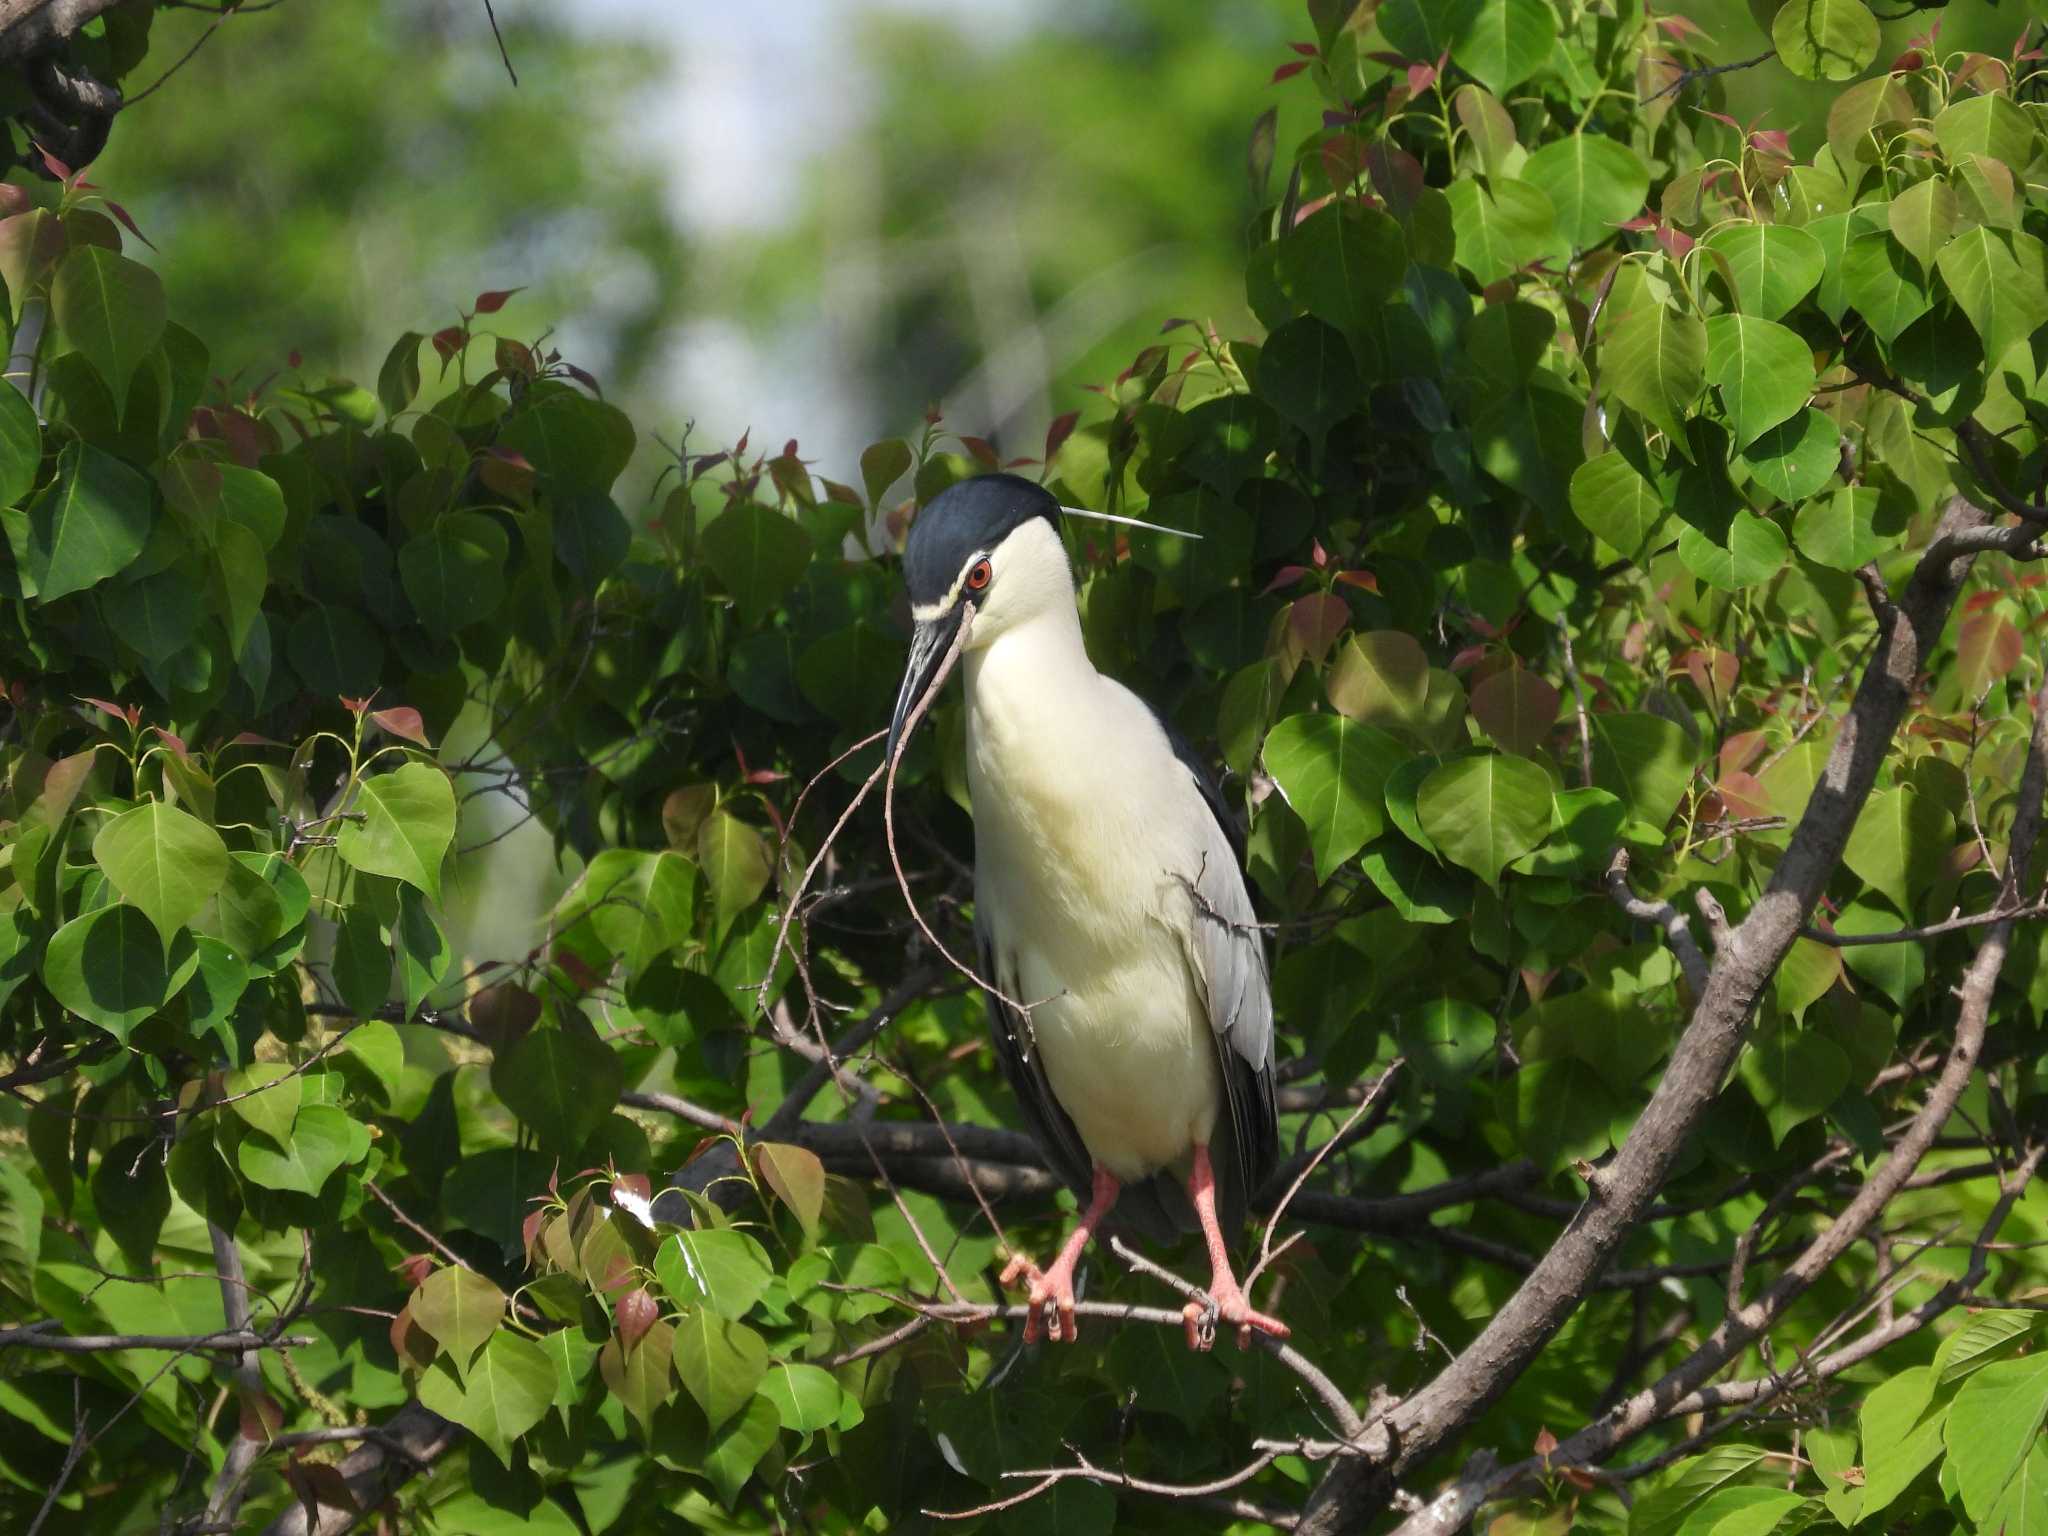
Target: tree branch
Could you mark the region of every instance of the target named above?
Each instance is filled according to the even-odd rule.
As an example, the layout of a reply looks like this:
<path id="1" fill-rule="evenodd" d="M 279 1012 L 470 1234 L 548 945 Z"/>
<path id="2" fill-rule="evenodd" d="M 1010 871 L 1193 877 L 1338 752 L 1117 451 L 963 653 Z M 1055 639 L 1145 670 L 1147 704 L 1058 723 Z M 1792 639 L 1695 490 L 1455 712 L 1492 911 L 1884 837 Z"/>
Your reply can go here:
<path id="1" fill-rule="evenodd" d="M 1603 1174 L 1603 1182 L 1518 1289 L 1454 1363 L 1389 1414 L 1390 1450 L 1384 1458 L 1340 1461 L 1312 1494 L 1298 1529 L 1304 1536 L 1330 1536 L 1356 1527 L 1386 1505 L 1400 1471 L 1427 1460 L 1509 1389 L 1594 1287 L 1624 1238 L 1653 1198 L 1736 1060 L 1747 1019 L 1840 863 L 1847 840 L 1968 573 L 1969 557 L 1953 553 L 1989 522 L 1985 511 L 1958 495 L 1949 502 L 1931 546 L 1918 563 L 1844 719 L 1822 775 L 1766 890 L 1717 952 L 1686 1029 L 1648 1105 Z"/>

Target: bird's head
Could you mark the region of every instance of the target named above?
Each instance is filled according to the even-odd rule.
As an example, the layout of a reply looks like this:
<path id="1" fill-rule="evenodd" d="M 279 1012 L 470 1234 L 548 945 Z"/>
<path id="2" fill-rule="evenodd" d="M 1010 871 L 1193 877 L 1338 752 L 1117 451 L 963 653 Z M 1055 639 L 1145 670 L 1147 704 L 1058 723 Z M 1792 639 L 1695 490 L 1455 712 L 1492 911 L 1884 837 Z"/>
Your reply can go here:
<path id="1" fill-rule="evenodd" d="M 1120 515 L 1064 506 L 1041 485 L 1009 473 L 991 473 L 954 484 L 924 507 L 912 525 L 902 560 L 915 630 L 909 660 L 893 716 L 885 761 L 894 759 L 912 714 L 965 623 L 964 647 L 980 648 L 1035 618 L 1075 608 L 1075 585 L 1060 526 L 1066 514 L 1190 538 L 1200 535 Z"/>
<path id="2" fill-rule="evenodd" d="M 1014 474 L 992 473 L 957 483 L 926 504 L 912 525 L 902 558 L 914 627 L 909 660 L 890 728 L 888 756 L 894 758 L 911 713 L 952 646 L 963 623 L 968 624 L 966 647 L 983 647 L 1016 626 L 1062 606 L 1071 611 L 1075 602 L 1072 572 L 1060 531 L 1062 506 L 1045 488 Z"/>

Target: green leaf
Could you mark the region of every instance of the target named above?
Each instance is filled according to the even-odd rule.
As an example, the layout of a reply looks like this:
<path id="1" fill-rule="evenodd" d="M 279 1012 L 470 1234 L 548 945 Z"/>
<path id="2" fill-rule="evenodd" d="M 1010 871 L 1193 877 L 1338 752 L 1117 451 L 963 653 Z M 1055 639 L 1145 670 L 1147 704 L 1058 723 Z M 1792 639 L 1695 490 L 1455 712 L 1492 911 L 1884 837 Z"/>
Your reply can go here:
<path id="1" fill-rule="evenodd" d="M 34 410 L 21 390 L 11 389 L 0 393 L 0 507 L 18 507 L 32 490 L 39 472 L 42 454 L 42 433 Z"/>
<path id="2" fill-rule="evenodd" d="M 1933 1393 L 1933 1372 L 1928 1366 L 1915 1366 L 1900 1372 L 1870 1390 L 1859 1410 L 1865 1480 L 1860 1518 L 1878 1513 L 1890 1505 L 1941 1452 L 1946 1405 L 1929 1406 Z"/>
<path id="3" fill-rule="evenodd" d="M 1718 1491 L 1766 1461 L 1767 1450 L 1746 1445 L 1725 1445 L 1679 1463 L 1653 1492 L 1639 1493 L 1629 1514 L 1627 1536 L 1675 1536 L 1692 1512 Z"/>
<path id="4" fill-rule="evenodd" d="M 509 542 L 501 526 L 487 514 L 451 511 L 438 518 L 427 531 L 405 542 L 398 550 L 397 563 L 402 585 L 422 626 L 434 634 L 446 635 L 496 614 L 504 598 Z"/>
<path id="5" fill-rule="evenodd" d="M 371 1018 L 357 1023 L 349 1032 L 343 1043 L 343 1050 L 361 1064 L 377 1081 L 383 1089 L 387 1103 L 396 1103 L 404 1065 L 404 1046 L 396 1028 L 387 1021 Z"/>
<path id="6" fill-rule="evenodd" d="M 54 478 L 28 507 L 27 573 L 39 600 L 46 603 L 92 586 L 123 570 L 139 555 L 155 521 L 150 483 L 125 463 L 81 441 L 72 440 L 58 454 Z"/>
<path id="7" fill-rule="evenodd" d="M 800 578 L 812 559 L 812 538 L 796 521 L 764 506 L 744 502 L 730 507 L 707 526 L 700 536 L 700 552 L 733 599 L 742 622 L 750 628 L 761 624 L 775 605 Z"/>
<path id="8" fill-rule="evenodd" d="M 1983 1521 L 2019 1471 L 2048 1413 L 2048 1354 L 2036 1354 L 1989 1364 L 1968 1379 L 1957 1394 L 1947 1416 L 1944 1436 L 1965 1510 L 1974 1519 Z"/>
<path id="9" fill-rule="evenodd" d="M 2027 1311 L 1993 1311 L 1978 1312 L 1941 1343 L 1932 1364 L 1938 1387 L 1962 1381 L 1989 1364 L 2008 1355 L 2030 1341 L 2040 1314 Z"/>
<path id="10" fill-rule="evenodd" d="M 284 531 L 287 515 L 281 488 L 269 475 L 234 464 L 212 466 L 220 478 L 219 509 L 222 520 L 237 524 L 256 537 L 266 552 L 277 544 Z"/>
<path id="11" fill-rule="evenodd" d="M 140 362 L 155 348 L 166 327 L 166 306 L 161 282 L 152 270 L 95 244 L 75 246 L 56 269 L 51 288 L 51 314 L 67 339 L 87 358 L 106 385 L 117 408 L 128 399 L 129 384 Z"/>
<path id="12" fill-rule="evenodd" d="M 379 631 L 353 609 L 323 603 L 312 605 L 291 624 L 285 647 L 292 668 L 310 692 L 329 697 L 362 697 L 374 692 L 383 667 L 384 641 Z"/>
<path id="13" fill-rule="evenodd" d="M 623 1073 L 618 1057 L 578 1015 L 559 1027 L 537 1029 L 492 1063 L 491 1082 L 505 1105 L 537 1135 L 544 1151 L 565 1154 L 575 1151 L 609 1116 L 622 1088 Z"/>
<path id="14" fill-rule="evenodd" d="M 681 855 L 668 851 L 653 853 L 630 849 L 608 849 L 597 854 L 560 910 L 558 931 L 569 932 L 586 919 L 597 940 L 635 976 L 666 951 L 688 939 L 693 929 L 695 868 Z"/>
<path id="15" fill-rule="evenodd" d="M 1952 164 L 1962 164 L 1970 154 L 1978 154 L 2020 173 L 2031 163 L 2035 150 L 2037 126 L 2027 110 L 2003 92 L 1963 95 L 1935 117 L 1932 127 L 1937 142 Z"/>
<path id="16" fill-rule="evenodd" d="M 1741 452 L 1740 460 L 1754 481 L 1782 501 L 1796 504 L 1807 500 L 1841 469 L 1842 435 L 1833 419 L 1818 409 L 1810 408 L 1764 433 Z"/>
<path id="17" fill-rule="evenodd" d="M 779 1437 L 779 1416 L 773 1404 L 757 1395 L 728 1426 L 712 1435 L 703 1456 L 703 1471 L 719 1494 L 726 1509 L 731 1510 L 757 1464 Z"/>
<path id="18" fill-rule="evenodd" d="M 493 1281 L 471 1269 L 450 1265 L 434 1271 L 414 1291 L 408 1304 L 413 1321 L 450 1355 L 458 1375 L 466 1376 L 471 1362 L 503 1321 L 509 1304 L 504 1293 Z"/>
<path id="19" fill-rule="evenodd" d="M 1803 1018 L 1808 1008 L 1828 992 L 1843 975 L 1843 960 L 1840 948 L 1805 938 L 1799 938 L 1794 941 L 1772 978 L 1773 994 L 1780 1008 L 1795 1019 Z"/>
<path id="20" fill-rule="evenodd" d="M 23 1158 L 0 1158 L 0 1287 L 12 1292 L 17 1305 L 30 1303 L 35 1295 L 35 1277 L 40 1259 L 44 1202 L 40 1192 L 27 1176 Z"/>
<path id="21" fill-rule="evenodd" d="M 1350 337 L 1371 331 L 1381 306 L 1396 293 L 1407 262 L 1405 239 L 1399 224 L 1389 216 L 1346 199 L 1327 204 L 1282 237 L 1277 272 L 1282 290 L 1307 311 Z"/>
<path id="22" fill-rule="evenodd" d="M 1552 782 L 1541 767 L 1525 758 L 1488 754 L 1449 761 L 1432 770 L 1417 792 L 1417 812 L 1422 826 L 1443 856 L 1477 875 L 1497 890 L 1501 871 L 1508 863 L 1535 848 L 1550 831 Z"/>
<path id="23" fill-rule="evenodd" d="M 1304 433 L 1318 453 L 1330 428 L 1360 407 L 1364 395 L 1352 349 L 1341 332 L 1313 316 L 1301 316 L 1272 330 L 1260 352 L 1257 376 L 1258 392 L 1281 416 Z"/>
<path id="24" fill-rule="evenodd" d="M 1656 489 L 1643 477 L 1620 451 L 1611 449 L 1586 460 L 1572 475 L 1569 488 L 1570 506 L 1580 522 L 1621 555 L 1638 562 L 1662 543 L 1668 512 Z"/>
<path id="25" fill-rule="evenodd" d="M 287 1142 L 274 1143 L 268 1138 L 253 1133 L 243 1138 L 237 1149 L 237 1160 L 244 1177 L 267 1188 L 317 1195 L 329 1176 L 348 1159 L 351 1138 L 349 1118 L 342 1110 L 326 1105 L 305 1105 L 299 1109 Z"/>
<path id="26" fill-rule="evenodd" d="M 1838 1045 L 1819 1035 L 1783 1026 L 1752 1045 L 1741 1060 L 1741 1076 L 1770 1125 L 1774 1145 L 1782 1145 L 1786 1135 L 1797 1126 L 1824 1113 L 1850 1081 L 1849 1061 Z"/>
<path id="27" fill-rule="evenodd" d="M 1878 136 L 1889 137 L 1883 130 L 1901 127 L 1911 122 L 1916 114 L 1913 99 L 1902 78 L 1888 74 L 1850 86 L 1841 93 L 1830 107 L 1827 116 L 1827 141 L 1839 166 L 1852 169 L 1877 162 L 1882 152 Z"/>
<path id="28" fill-rule="evenodd" d="M 1402 1011 L 1399 1024 L 1400 1048 L 1405 1058 L 1430 1082 L 1446 1085 L 1460 1083 L 1492 1053 L 1496 1043 L 1496 1024 L 1490 1013 L 1467 1000 L 1445 994 Z"/>
<path id="29" fill-rule="evenodd" d="M 393 771 L 361 780 L 355 808 L 364 814 L 363 822 L 343 821 L 337 836 L 337 852 L 351 867 L 368 874 L 387 876 L 411 884 L 439 901 L 442 863 L 454 836 L 456 816 L 454 790 L 447 774 L 435 765 L 412 760 Z"/>
<path id="30" fill-rule="evenodd" d="M 451 974 L 454 958 L 452 947 L 431 909 L 426 897 L 412 886 L 397 889 L 399 912 L 393 928 L 399 983 L 406 1017 L 411 1018 L 425 998 Z"/>
<path id="31" fill-rule="evenodd" d="M 760 1244 L 747 1234 L 728 1230 L 690 1229 L 665 1239 L 656 1257 L 656 1277 L 675 1305 L 686 1310 L 702 1308 L 719 1317 L 735 1320 L 745 1317 L 768 1287 L 774 1275 L 773 1264 Z"/>
<path id="32" fill-rule="evenodd" d="M 825 1191 L 825 1170 L 816 1154 L 802 1147 L 772 1142 L 762 1142 L 751 1150 L 754 1163 L 760 1175 L 778 1197 L 796 1216 L 807 1237 L 816 1237 Z"/>
<path id="33" fill-rule="evenodd" d="M 1683 417 L 1705 385 L 1708 348 L 1707 328 L 1696 316 L 1644 299 L 1617 320 L 1600 347 L 1600 379 L 1612 394 L 1675 439 L 1684 439 Z"/>
<path id="34" fill-rule="evenodd" d="M 1459 29 L 1451 50 L 1453 61 L 1497 94 L 1503 94 L 1535 74 L 1547 60 L 1558 37 L 1555 13 L 1546 0 L 1486 0 Z"/>
<path id="35" fill-rule="evenodd" d="M 1767 321 L 1778 321 L 1816 287 L 1825 269 L 1825 255 L 1821 242 L 1808 231 L 1793 225 L 1743 222 L 1726 226 L 1701 243 L 1726 259 L 1735 282 L 1736 298 L 1742 312 Z"/>
<path id="36" fill-rule="evenodd" d="M 1937 175 L 1916 183 L 1890 202 L 1887 220 L 1892 234 L 1920 265 L 1923 271 L 1933 271 L 1937 254 L 1953 235 L 1960 213 L 1957 195 L 1947 180 Z"/>
<path id="37" fill-rule="evenodd" d="M 769 1364 L 768 1348 L 757 1332 L 739 1322 L 726 1320 L 705 1307 L 690 1309 L 675 1325 L 673 1365 L 685 1388 L 703 1411 L 708 1424 L 715 1430 L 746 1405 L 764 1379 Z"/>
<path id="38" fill-rule="evenodd" d="M 1286 800 L 1308 829 L 1319 880 L 1323 879 L 1384 829 L 1383 793 L 1386 780 L 1408 754 L 1388 733 L 1333 715 L 1304 713 L 1281 720 L 1267 737 L 1263 758 Z"/>
<path id="39" fill-rule="evenodd" d="M 741 912 L 753 904 L 767 886 L 772 870 L 771 854 L 759 831 L 721 809 L 706 818 L 699 828 L 696 841 L 699 858 L 713 898 L 718 925 L 722 931 Z"/>
<path id="40" fill-rule="evenodd" d="M 875 507 L 891 485 L 910 469 L 913 459 L 911 449 L 903 440 L 891 438 L 872 444 L 862 452 L 860 460 L 864 488 L 870 505 Z"/>
<path id="41" fill-rule="evenodd" d="M 1855 570 L 1898 542 L 1903 532 L 1888 513 L 1882 495 L 1875 487 L 1843 486 L 1825 501 L 1812 501 L 1803 506 L 1794 521 L 1793 538 L 1802 554 L 1819 564 L 1845 572 Z"/>
<path id="42" fill-rule="evenodd" d="M 1862 0 L 1790 0 L 1778 12 L 1771 29 L 1772 40 L 1785 67 L 1805 80 L 1852 81 L 1875 59 L 1882 38 L 1879 24 Z"/>
<path id="43" fill-rule="evenodd" d="M 1842 269 L 1842 294 L 1881 339 L 1889 343 L 1930 309 L 1933 301 L 1904 248 L 1888 232 L 1878 231 L 1851 240 L 1844 253 Z"/>
<path id="44" fill-rule="evenodd" d="M 1484 0 L 1387 0 L 1375 17 L 1385 42 L 1405 59 L 1433 61 L 1452 48 L 1480 10 Z"/>
<path id="45" fill-rule="evenodd" d="M 229 1075 L 225 1084 L 230 1101 L 229 1105 L 244 1122 L 281 1146 L 289 1141 L 292 1127 L 300 1110 L 303 1094 L 298 1074 L 289 1066 L 280 1062 L 256 1062 Z"/>
<path id="46" fill-rule="evenodd" d="M 105 822 L 93 841 L 93 857 L 118 892 L 151 919 L 167 946 L 175 933 L 196 916 L 226 880 L 229 861 L 227 849 L 216 830 L 185 811 L 151 800 Z"/>
<path id="47" fill-rule="evenodd" d="M 1716 542 L 1689 522 L 1681 528 L 1677 545 L 1681 559 L 1694 576 L 1721 591 L 1737 591 L 1766 582 L 1782 568 L 1790 549 L 1783 532 L 1774 521 L 1745 510 L 1738 510 L 1731 519 L 1725 544 Z"/>
<path id="48" fill-rule="evenodd" d="M 1816 382 L 1811 351 L 1798 334 L 1776 323 L 1744 315 L 1721 314 L 1706 321 L 1706 373 L 1709 382 L 1719 388 L 1738 450 L 1768 429 L 1798 413 L 1811 398 Z"/>
<path id="49" fill-rule="evenodd" d="M 774 1406 L 783 1428 L 801 1433 L 809 1433 L 835 1425 L 841 1411 L 842 1393 L 836 1378 L 818 1366 L 797 1363 L 777 1362 L 769 1370 L 759 1389 L 759 1395 Z"/>
<path id="50" fill-rule="evenodd" d="M 132 1268 L 145 1274 L 154 1268 L 155 1249 L 171 1207 L 171 1193 L 161 1146 L 150 1137 L 130 1136 L 103 1151 L 90 1184 L 94 1208 L 105 1231 L 113 1237 Z"/>
<path id="51" fill-rule="evenodd" d="M 1525 266 L 1555 252 L 1558 244 L 1557 215 L 1546 195 L 1533 184 L 1519 180 L 1496 179 L 1489 187 L 1472 178 L 1459 178 L 1444 190 L 1452 212 L 1456 260 L 1484 287 L 1511 276 Z"/>
<path id="52" fill-rule="evenodd" d="M 360 904 L 349 908 L 342 918 L 336 934 L 330 970 L 336 988 L 344 1005 L 359 1016 L 371 1016 L 389 999 L 392 983 L 392 955 L 377 914 L 368 907 Z"/>
<path id="53" fill-rule="evenodd" d="M 1578 1159 L 1596 1157 L 1609 1149 L 1612 1125 L 1625 1106 L 1600 1073 L 1576 1057 L 1528 1062 L 1501 1085 L 1502 1113 L 1512 1128 L 1516 1145 L 1548 1174 Z"/>
<path id="54" fill-rule="evenodd" d="M 2003 1536 L 2044 1536 L 2048 1531 L 2048 1440 L 2037 1438 L 2000 1497 L 1987 1512 L 1978 1529 L 1998 1532 Z"/>
<path id="55" fill-rule="evenodd" d="M 1383 630 L 1352 634 L 1338 647 L 1324 684 L 1331 706 L 1350 720 L 1377 727 L 1418 729 L 1423 721 L 1428 682 L 1429 661 L 1419 642 L 1403 631 Z"/>
<path id="56" fill-rule="evenodd" d="M 1659 829 L 1669 820 L 1693 775 L 1693 749 L 1684 730 L 1668 719 L 1645 713 L 1595 713 L 1588 717 L 1594 740 L 1595 785 L 1619 796 L 1627 807 L 1628 819 Z"/>
<path id="57" fill-rule="evenodd" d="M 67 921 L 49 940 L 40 969 L 45 984 L 62 1006 L 125 1042 L 133 1029 L 156 1012 L 171 993 L 172 976 L 161 935 L 139 908 L 115 904 Z"/>
<path id="58" fill-rule="evenodd" d="M 2031 234 L 1979 226 L 1959 234 L 1939 252 L 1936 261 L 1940 274 L 1983 342 L 1985 356 L 1995 364 L 2011 347 L 2026 339 L 2048 318 L 2048 258 L 2040 241 Z"/>
<path id="59" fill-rule="evenodd" d="M 1576 133 L 1549 142 L 1531 154 L 1520 175 L 1545 195 L 1555 211 L 1558 227 L 1574 249 L 1588 249 L 1614 236 L 1619 225 L 1635 217 L 1642 209 L 1649 190 L 1649 176 L 1637 155 L 1624 143 L 1598 134 Z"/>
<path id="60" fill-rule="evenodd" d="M 420 345 L 426 338 L 422 333 L 408 330 L 393 345 L 380 368 L 377 383 L 377 396 L 388 418 L 395 418 L 412 405 L 421 388 L 421 373 L 418 354 Z"/>
<path id="61" fill-rule="evenodd" d="M 1891 900 L 1900 912 L 1910 916 L 1915 910 L 1914 895 L 1930 886 L 1939 875 L 1954 834 L 1951 814 L 1934 798 L 1902 785 L 1875 791 L 1866 802 L 1851 833 L 1844 854 L 1844 862 L 1864 883 Z"/>
<path id="62" fill-rule="evenodd" d="M 543 1347 L 507 1329 L 494 1333 L 463 1381 L 445 1362 L 438 1361 L 421 1376 L 417 1391 L 421 1405 L 469 1430 L 507 1467 L 511 1464 L 513 1443 L 539 1423 L 552 1400 L 556 1379 L 554 1367 Z"/>

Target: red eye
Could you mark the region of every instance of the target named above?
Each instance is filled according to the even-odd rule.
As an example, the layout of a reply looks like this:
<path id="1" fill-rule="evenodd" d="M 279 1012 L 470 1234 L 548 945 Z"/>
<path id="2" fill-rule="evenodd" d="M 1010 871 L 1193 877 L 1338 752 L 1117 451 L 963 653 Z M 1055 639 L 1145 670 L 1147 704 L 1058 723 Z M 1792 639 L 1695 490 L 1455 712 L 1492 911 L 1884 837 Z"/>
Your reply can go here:
<path id="1" fill-rule="evenodd" d="M 992 570 L 988 560 L 984 559 L 977 562 L 970 570 L 966 579 L 966 584 L 969 589 L 977 592 L 987 588 L 992 577 Z"/>

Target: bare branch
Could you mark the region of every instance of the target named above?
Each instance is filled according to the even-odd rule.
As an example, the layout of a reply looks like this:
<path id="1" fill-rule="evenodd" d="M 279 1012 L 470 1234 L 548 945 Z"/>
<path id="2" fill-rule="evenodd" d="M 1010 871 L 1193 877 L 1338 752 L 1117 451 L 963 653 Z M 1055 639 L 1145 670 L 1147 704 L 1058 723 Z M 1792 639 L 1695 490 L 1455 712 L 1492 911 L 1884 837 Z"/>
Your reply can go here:
<path id="1" fill-rule="evenodd" d="M 1630 857 L 1626 848 L 1616 848 L 1606 872 L 1605 883 L 1611 899 L 1627 915 L 1635 920 L 1654 924 L 1662 930 L 1676 957 L 1694 997 L 1699 998 L 1706 989 L 1709 971 L 1708 964 L 1683 915 L 1670 902 L 1656 902 L 1637 897 L 1628 884 Z"/>

